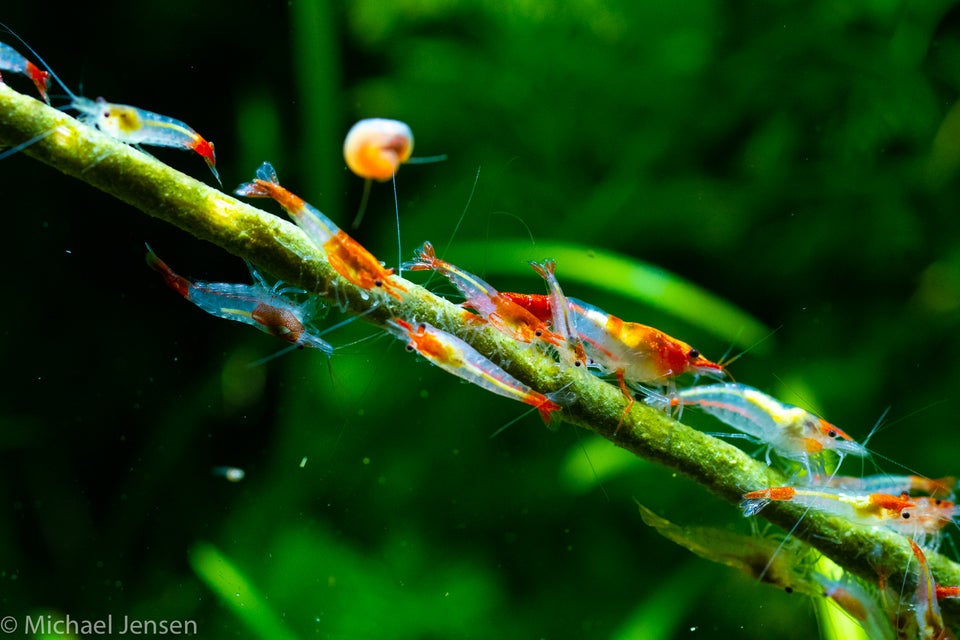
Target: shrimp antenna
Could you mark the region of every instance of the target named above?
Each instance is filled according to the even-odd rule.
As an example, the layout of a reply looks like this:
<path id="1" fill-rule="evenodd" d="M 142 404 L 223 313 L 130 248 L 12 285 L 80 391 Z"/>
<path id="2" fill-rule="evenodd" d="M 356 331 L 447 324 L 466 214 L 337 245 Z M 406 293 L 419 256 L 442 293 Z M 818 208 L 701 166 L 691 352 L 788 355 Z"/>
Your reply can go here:
<path id="1" fill-rule="evenodd" d="M 55 127 L 50 129 L 27 140 L 15 146 L 11 147 L 0 153 L 0 161 L 19 152 L 25 149 L 46 137 L 55 131 Z"/>
<path id="2" fill-rule="evenodd" d="M 397 276 L 402 278 L 402 264 L 403 262 L 401 236 L 399 213 L 399 206 L 396 179 L 396 173 L 395 171 L 391 179 L 395 205 L 395 214 L 397 234 L 398 252 L 398 259 Z"/>
<path id="3" fill-rule="evenodd" d="M 444 257 L 452 244 L 455 237 L 466 216 L 473 199 L 479 180 L 481 170 L 481 166 L 478 166 L 472 186 L 466 202 L 460 216 L 457 221 L 443 251 L 441 252 L 440 257 Z M 436 271 L 432 271 L 423 286 L 426 287 L 436 274 Z"/>
<path id="4" fill-rule="evenodd" d="M 731 342 L 731 345 L 718 362 L 719 365 L 725 369 L 731 364 L 747 353 L 775 335 L 779 330 L 783 328 L 783 325 L 780 325 L 761 338 L 756 341 L 735 355 L 729 358 L 727 357 L 734 346 Z M 735 339 L 739 338 L 743 328 L 741 327 Z"/>
<path id="5" fill-rule="evenodd" d="M 489 436 L 489 440 L 494 438 L 511 426 L 524 418 L 533 412 L 537 410 L 536 407 L 533 407 L 514 418 L 502 426 Z"/>

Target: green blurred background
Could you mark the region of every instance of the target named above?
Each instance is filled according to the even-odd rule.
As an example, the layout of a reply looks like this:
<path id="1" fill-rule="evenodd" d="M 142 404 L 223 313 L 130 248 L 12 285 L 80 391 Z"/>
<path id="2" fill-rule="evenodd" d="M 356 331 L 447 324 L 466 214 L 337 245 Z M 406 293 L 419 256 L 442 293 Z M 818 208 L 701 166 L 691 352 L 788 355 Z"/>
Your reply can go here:
<path id="1" fill-rule="evenodd" d="M 802 2 L 483 2 L 179 2 L 21 3 L 0 17 L 32 44 L 73 90 L 181 118 L 217 144 L 218 167 L 228 190 L 250 178 L 259 162 L 272 160 L 283 182 L 347 227 L 363 187 L 344 167 L 339 144 L 354 120 L 375 115 L 405 120 L 417 135 L 415 155 L 449 154 L 444 163 L 403 167 L 397 177 L 404 258 L 428 238 L 446 257 L 506 290 L 543 291 L 525 262 L 556 256 L 565 290 L 624 318 L 658 326 L 715 358 L 753 343 L 765 326 L 779 330 L 731 366 L 736 379 L 809 407 L 861 439 L 889 405 L 891 424 L 870 441 L 874 451 L 929 476 L 956 473 L 960 449 L 953 409 L 960 352 L 960 11 L 953 2 L 807 0 Z M 0 421 L 0 616 L 37 613 L 197 620 L 203 638 L 501 638 L 754 637 L 808 638 L 818 633 L 812 604 L 696 558 L 644 527 L 633 498 L 675 522 L 750 530 L 738 511 L 668 470 L 647 464 L 566 424 L 548 432 L 534 413 L 491 440 L 490 435 L 526 408 L 467 386 L 404 352 L 400 343 L 377 332 L 359 322 L 326 337 L 344 348 L 331 359 L 301 351 L 249 368 L 284 345 L 252 329 L 213 318 L 177 298 L 143 263 L 144 240 L 178 272 L 200 280 L 249 282 L 243 262 L 23 156 L 3 160 L 6 295 L 0 340 L 5 370 Z M 661 267 L 755 317 L 757 326 L 717 318 L 696 295 L 658 294 L 624 269 L 595 267 L 603 251 Z M 397 262 L 392 189 L 377 183 L 358 238 L 389 264 Z M 209 184 L 211 177 L 198 157 L 159 149 L 154 155 Z M 211 470 L 224 465 L 245 469 L 246 479 L 233 484 Z M 456 236 L 450 239 L 474 187 L 476 191 Z M 690 415 L 691 422 L 713 431 L 718 424 Z"/>

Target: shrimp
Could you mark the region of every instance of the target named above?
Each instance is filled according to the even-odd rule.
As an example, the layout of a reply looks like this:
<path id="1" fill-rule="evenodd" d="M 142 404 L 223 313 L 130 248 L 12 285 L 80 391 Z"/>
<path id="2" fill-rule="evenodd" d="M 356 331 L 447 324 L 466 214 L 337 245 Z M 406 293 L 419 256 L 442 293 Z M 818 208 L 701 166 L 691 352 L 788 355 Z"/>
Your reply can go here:
<path id="1" fill-rule="evenodd" d="M 859 624 L 872 640 L 882 640 L 895 638 L 894 630 L 881 605 L 881 594 L 868 589 L 854 576 L 844 573 L 840 579 L 832 579 L 816 570 L 812 576 L 822 589 L 822 595 L 834 602 Z"/>
<path id="2" fill-rule="evenodd" d="M 859 477 L 839 476 L 825 477 L 819 476 L 815 477 L 816 483 L 844 490 L 869 493 L 910 494 L 918 491 L 934 497 L 953 499 L 956 478 L 951 476 L 935 479 L 914 475 L 892 475 L 881 474 L 870 476 Z"/>
<path id="3" fill-rule="evenodd" d="M 632 322 L 627 322 L 583 301 L 570 297 L 566 299 L 580 339 L 585 348 L 585 355 L 604 370 L 614 374 L 627 403 L 615 433 L 636 401 L 629 386 L 647 383 L 672 385 L 671 379 L 686 373 L 722 378 L 728 375 L 723 365 L 710 361 L 688 344 L 652 327 Z M 506 293 L 504 297 L 526 308 L 540 318 L 553 316 L 552 296 Z"/>
<path id="4" fill-rule="evenodd" d="M 536 408 L 545 424 L 550 424 L 553 412 L 562 409 L 560 401 L 565 401 L 567 394 L 560 392 L 544 394 L 534 390 L 512 376 L 461 339 L 425 323 L 412 324 L 400 318 L 395 318 L 387 323 L 387 329 L 401 339 L 407 341 L 407 349 L 418 353 L 435 365 L 452 374 L 496 394 L 522 402 Z"/>
<path id="5" fill-rule="evenodd" d="M 544 279 L 549 289 L 552 329 L 564 338 L 567 349 L 560 349 L 561 360 L 569 366 L 586 367 L 587 363 L 587 358 L 582 341 L 577 330 L 576 316 L 571 309 L 555 275 L 556 263 L 553 259 L 549 259 L 540 264 L 533 261 L 529 263 L 535 272 Z"/>
<path id="6" fill-rule="evenodd" d="M 266 333 L 285 340 L 298 348 L 309 347 L 318 349 L 328 355 L 333 353 L 334 347 L 312 332 L 305 325 L 315 313 L 315 300 L 299 305 L 292 302 L 282 295 L 288 290 L 280 289 L 279 281 L 273 288 L 268 287 L 258 273 L 251 268 L 251 272 L 258 283 L 253 285 L 198 282 L 193 282 L 177 274 L 158 257 L 147 244 L 146 262 L 149 266 L 160 273 L 169 287 L 211 315 L 251 325 Z"/>
<path id="7" fill-rule="evenodd" d="M 321 212 L 279 184 L 276 172 L 270 163 L 264 162 L 258 169 L 254 180 L 239 186 L 234 193 L 241 196 L 271 198 L 280 204 L 315 244 L 324 251 L 333 269 L 350 282 L 366 290 L 379 288 L 401 302 L 408 289 L 399 282 L 391 280 L 393 268 L 386 268 L 358 242 L 339 228 Z"/>
<path id="8" fill-rule="evenodd" d="M 223 187 L 216 166 L 214 145 L 180 120 L 131 106 L 107 102 L 102 97 L 95 100 L 75 95 L 52 71 L 40 71 L 31 64 L 27 69 L 46 100 L 45 88 L 48 84 L 48 78 L 52 76 L 68 95 L 71 102 L 61 109 L 78 111 L 78 120 L 122 142 L 132 145 L 140 144 L 192 150 L 202 157 L 218 182 Z M 9 28 L 0 22 L 0 26 L 19 39 L 37 58 L 45 67 L 49 68 L 30 46 Z M 0 44 L 0 69 L 3 69 L 4 52 L 8 47 Z M 43 90 L 37 78 L 42 78 Z"/>
<path id="9" fill-rule="evenodd" d="M 819 456 L 813 464 L 812 459 L 826 449 L 836 452 L 841 462 L 847 454 L 863 457 L 868 456 L 869 451 L 840 429 L 806 410 L 782 402 L 752 387 L 737 383 L 722 383 L 692 387 L 678 391 L 668 396 L 650 395 L 645 402 L 658 406 L 680 406 L 695 405 L 742 433 L 744 437 L 762 442 L 767 446 L 767 464 L 770 465 L 770 450 L 785 458 L 803 463 L 811 482 L 816 475 L 825 476 L 824 462 Z"/>
<path id="10" fill-rule="evenodd" d="M 0 42 L 0 71 L 7 71 L 28 77 L 34 84 L 43 100 L 49 105 L 50 102 L 47 92 L 49 86 L 50 72 L 41 69 L 10 46 Z"/>
<path id="11" fill-rule="evenodd" d="M 809 579 L 812 567 L 816 560 L 815 554 L 809 547 L 794 538 L 788 543 L 771 536 L 747 535 L 724 528 L 677 525 L 661 517 L 638 502 L 643 521 L 661 535 L 701 557 L 739 570 L 751 577 L 782 588 L 788 593 L 797 592 L 812 596 L 818 595 L 819 587 Z"/>
<path id="12" fill-rule="evenodd" d="M 740 506 L 746 516 L 755 515 L 772 501 L 788 501 L 844 518 L 853 523 L 868 526 L 880 526 L 923 541 L 930 539 L 935 547 L 938 543 L 940 530 L 954 517 L 955 507 L 953 502 L 927 497 L 914 497 L 877 493 L 855 493 L 824 487 L 813 489 L 803 489 L 787 486 L 782 486 L 745 493 Z"/>
<path id="13" fill-rule="evenodd" d="M 942 640 L 953 637 L 944 624 L 938 600 L 938 589 L 928 565 L 923 550 L 912 540 L 908 540 L 914 555 L 918 562 L 917 588 L 914 596 L 913 607 L 917 625 L 918 637 L 928 640 Z"/>
<path id="14" fill-rule="evenodd" d="M 133 145 L 139 144 L 192 150 L 203 158 L 216 180 L 223 187 L 216 165 L 214 145 L 182 121 L 132 106 L 107 102 L 101 97 L 93 100 L 71 94 L 71 102 L 66 108 L 79 112 L 79 120 L 122 142 Z"/>
<path id="15" fill-rule="evenodd" d="M 452 282 L 466 299 L 464 305 L 475 310 L 484 319 L 501 332 L 520 342 L 531 342 L 535 339 L 540 339 L 553 345 L 558 346 L 566 344 L 563 336 L 551 331 L 544 320 L 538 318 L 527 310 L 499 294 L 497 290 L 478 277 L 437 257 L 431 242 L 426 242 L 416 251 L 417 259 L 403 264 L 405 268 L 411 271 L 428 270 L 438 271 Z"/>

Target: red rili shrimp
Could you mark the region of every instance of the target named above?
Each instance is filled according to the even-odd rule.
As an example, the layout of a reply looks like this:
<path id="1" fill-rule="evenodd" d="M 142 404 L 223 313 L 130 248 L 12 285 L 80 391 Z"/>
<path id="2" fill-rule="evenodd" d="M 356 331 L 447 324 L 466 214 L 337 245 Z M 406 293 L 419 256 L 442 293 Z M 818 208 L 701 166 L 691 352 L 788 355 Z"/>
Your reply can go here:
<path id="1" fill-rule="evenodd" d="M 867 493 L 910 494 L 921 492 L 933 497 L 938 497 L 952 500 L 956 483 L 956 478 L 951 476 L 933 479 L 915 475 L 894 475 L 881 474 L 869 476 L 858 477 L 842 476 L 835 476 L 829 477 L 819 476 L 815 478 L 817 484 L 825 485 L 844 490 Z"/>
<path id="2" fill-rule="evenodd" d="M 727 375 L 723 365 L 708 360 L 697 349 L 652 327 L 623 320 L 576 298 L 568 297 L 567 301 L 579 336 L 584 344 L 588 356 L 604 369 L 616 373 L 628 383 L 659 383 L 686 373 L 722 378 Z M 553 317 L 552 296 L 503 292 L 502 296 L 525 308 L 544 321 Z"/>
<path id="3" fill-rule="evenodd" d="M 316 302 L 312 300 L 305 304 L 297 304 L 284 297 L 285 290 L 278 287 L 281 283 L 269 288 L 258 273 L 251 268 L 251 272 L 258 283 L 253 285 L 199 282 L 193 282 L 177 274 L 158 257 L 147 244 L 146 262 L 149 266 L 160 273 L 169 287 L 211 315 L 251 325 L 266 333 L 284 340 L 299 348 L 309 347 L 318 349 L 329 355 L 334 351 L 333 347 L 318 336 L 313 334 L 305 325 L 316 312 Z"/>
<path id="4" fill-rule="evenodd" d="M 755 491 L 744 494 L 741 506 L 745 516 L 755 515 L 772 501 L 788 501 L 845 518 L 851 522 L 867 526 L 881 526 L 922 541 L 930 540 L 933 548 L 939 543 L 939 535 L 943 527 L 952 520 L 955 512 L 954 502 L 928 497 L 914 497 L 877 493 L 872 494 L 848 492 L 828 487 L 806 489 L 784 486 Z"/>
<path id="5" fill-rule="evenodd" d="M 395 318 L 387 324 L 387 329 L 406 342 L 408 350 L 415 351 L 435 365 L 452 374 L 496 394 L 522 402 L 536 408 L 546 424 L 550 424 L 552 412 L 560 410 L 564 393 L 542 394 L 525 385 L 459 338 L 425 323 L 412 324 L 400 318 Z"/>
<path id="6" fill-rule="evenodd" d="M 868 456 L 868 450 L 834 425 L 801 408 L 786 404 L 752 387 L 737 383 L 721 383 L 690 387 L 666 396 L 648 396 L 647 403 L 664 408 L 668 406 L 674 407 L 697 406 L 748 437 L 768 445 L 767 461 L 770 465 L 770 449 L 784 458 L 798 461 L 804 465 L 811 480 L 817 475 L 824 476 L 824 462 L 818 455 L 825 450 L 833 450 L 841 459 L 848 454 L 863 457 Z"/>
<path id="7" fill-rule="evenodd" d="M 50 102 L 47 92 L 49 85 L 50 72 L 41 69 L 10 46 L 0 42 L 0 71 L 15 73 L 28 77 L 34 84 L 43 100 L 48 104 Z"/>
<path id="8" fill-rule="evenodd" d="M 102 97 L 93 100 L 71 94 L 71 103 L 67 108 L 78 111 L 80 121 L 95 127 L 107 135 L 131 145 L 139 144 L 192 150 L 202 157 L 218 182 L 222 186 L 216 164 L 214 145 L 205 139 L 193 129 L 183 122 L 174 118 L 131 106 L 107 102 Z"/>
<path id="9" fill-rule="evenodd" d="M 377 288 L 384 291 L 400 302 L 407 291 L 405 286 L 391 278 L 394 269 L 385 267 L 358 242 L 338 227 L 324 214 L 279 184 L 276 172 L 270 163 L 264 162 L 258 169 L 254 180 L 239 186 L 235 191 L 236 196 L 271 198 L 280 204 L 314 243 L 325 252 L 332 268 L 351 283 L 366 290 Z"/>
<path id="10" fill-rule="evenodd" d="M 636 400 L 627 384 L 667 384 L 674 378 L 687 373 L 717 377 L 727 376 L 724 367 L 705 358 L 699 351 L 688 344 L 652 327 L 632 322 L 627 322 L 583 301 L 571 297 L 567 299 L 580 340 L 585 348 L 586 356 L 604 370 L 614 374 L 628 403 L 621 416 L 621 424 Z M 502 296 L 523 306 L 539 317 L 553 318 L 552 296 L 506 293 Z"/>
<path id="11" fill-rule="evenodd" d="M 556 346 L 566 344 L 563 336 L 552 331 L 548 327 L 546 321 L 539 319 L 527 310 L 504 297 L 494 288 L 478 277 L 437 257 L 431 242 L 425 242 L 417 251 L 415 260 L 403 264 L 409 271 L 432 270 L 439 272 L 450 280 L 457 288 L 466 300 L 464 305 L 475 310 L 477 314 L 503 333 L 522 342 L 531 342 L 537 338 Z"/>

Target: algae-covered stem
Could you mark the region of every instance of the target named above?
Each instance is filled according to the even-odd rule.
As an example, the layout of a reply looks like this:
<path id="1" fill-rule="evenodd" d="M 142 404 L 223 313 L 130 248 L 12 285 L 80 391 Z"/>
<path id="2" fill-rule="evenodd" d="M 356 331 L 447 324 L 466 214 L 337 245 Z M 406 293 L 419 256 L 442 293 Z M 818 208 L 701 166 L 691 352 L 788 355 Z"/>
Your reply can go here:
<path id="1" fill-rule="evenodd" d="M 465 323 L 461 308 L 409 282 L 410 294 L 400 303 L 359 289 L 336 274 L 322 254 L 294 224 L 229 196 L 85 125 L 71 117 L 0 83 L 0 145 L 13 146 L 38 137 L 23 153 L 98 188 L 152 216 L 174 224 L 194 236 L 213 243 L 289 283 L 342 302 L 349 312 L 381 326 L 394 315 L 429 322 L 467 340 L 478 350 L 530 386 L 545 393 L 565 386 L 577 399 L 561 412 L 564 420 L 592 430 L 637 455 L 682 472 L 734 505 L 745 491 L 783 484 L 785 478 L 734 446 L 687 427 L 638 402 L 617 431 L 625 401 L 619 389 L 577 369 L 562 369 L 551 357 L 507 338 L 493 329 Z M 910 549 L 902 538 L 889 532 L 850 525 L 843 520 L 810 512 L 794 533 L 852 572 L 872 581 L 881 570 L 894 585 L 906 572 Z M 794 504 L 769 505 L 762 515 L 788 531 L 805 511 Z M 930 553 L 930 565 L 941 584 L 960 584 L 960 566 L 941 556 Z M 948 620 L 960 609 L 948 609 Z"/>

